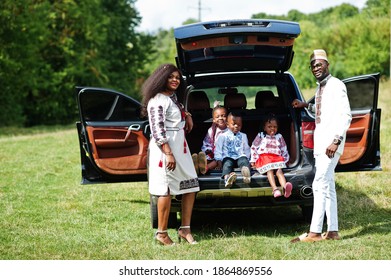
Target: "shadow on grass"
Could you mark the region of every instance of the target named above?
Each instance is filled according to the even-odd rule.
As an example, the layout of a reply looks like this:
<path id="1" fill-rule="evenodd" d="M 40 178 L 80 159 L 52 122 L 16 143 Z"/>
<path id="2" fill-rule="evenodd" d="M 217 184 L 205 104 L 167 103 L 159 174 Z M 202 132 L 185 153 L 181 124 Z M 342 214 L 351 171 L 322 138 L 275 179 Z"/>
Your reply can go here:
<path id="1" fill-rule="evenodd" d="M 391 231 L 391 209 L 379 207 L 374 200 L 369 197 L 364 193 L 358 191 L 354 191 L 341 188 L 337 188 L 338 196 L 339 218 L 340 230 L 350 231 L 350 233 L 342 236 L 346 239 L 367 236 L 369 237 L 373 234 L 389 234 Z"/>
<path id="2" fill-rule="evenodd" d="M 269 237 L 274 237 L 280 235 L 293 237 L 309 230 L 309 223 L 304 221 L 300 208 L 293 206 L 277 207 L 252 210 L 245 210 L 206 212 L 194 212 L 192 220 L 192 229 L 202 239 L 211 239 L 222 236 L 227 237 L 240 235 L 245 236 L 250 236 L 259 235 Z M 389 234 L 391 231 L 391 211 L 377 206 L 375 202 L 364 193 L 357 191 L 346 190 L 337 185 L 337 189 L 339 213 L 339 226 L 343 239 L 347 239 L 374 234 Z M 343 231 L 348 231 L 350 234 L 343 234 Z M 325 222 L 324 231 L 328 230 Z"/>
<path id="3" fill-rule="evenodd" d="M 116 203 L 120 202 L 131 203 L 147 205 L 148 204 L 149 206 L 149 201 L 145 200 L 137 199 L 114 199 L 112 200 L 103 200 L 100 202 L 105 203 L 110 203 L 114 202 Z"/>
<path id="4" fill-rule="evenodd" d="M 254 210 L 217 211 L 215 212 L 195 212 L 192 221 L 192 227 L 202 239 L 212 239 L 216 237 L 227 237 L 240 235 L 245 236 L 261 235 L 270 237 L 278 235 L 291 235 L 294 233 L 295 229 L 308 226 L 308 224 L 304 221 L 299 207 L 290 206 L 288 207 L 280 207 L 266 208 Z"/>

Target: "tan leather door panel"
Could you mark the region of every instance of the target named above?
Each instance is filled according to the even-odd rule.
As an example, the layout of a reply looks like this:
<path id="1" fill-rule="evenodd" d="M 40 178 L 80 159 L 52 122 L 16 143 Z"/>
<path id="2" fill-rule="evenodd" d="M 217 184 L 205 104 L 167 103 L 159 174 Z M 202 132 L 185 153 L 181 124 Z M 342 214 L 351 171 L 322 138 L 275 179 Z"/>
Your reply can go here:
<path id="1" fill-rule="evenodd" d="M 95 162 L 100 169 L 110 174 L 126 175 L 131 174 L 147 174 L 147 155 L 148 141 L 143 134 L 143 131 L 128 131 L 127 127 L 121 128 L 111 128 L 87 127 L 88 138 L 89 138 L 92 150 L 92 155 Z"/>
<path id="2" fill-rule="evenodd" d="M 348 164 L 358 160 L 365 154 L 367 147 L 368 136 L 370 127 L 371 116 L 369 113 L 364 115 L 357 115 L 352 117 L 351 124 L 347 132 L 345 146 L 344 151 L 340 159 L 339 164 Z"/>

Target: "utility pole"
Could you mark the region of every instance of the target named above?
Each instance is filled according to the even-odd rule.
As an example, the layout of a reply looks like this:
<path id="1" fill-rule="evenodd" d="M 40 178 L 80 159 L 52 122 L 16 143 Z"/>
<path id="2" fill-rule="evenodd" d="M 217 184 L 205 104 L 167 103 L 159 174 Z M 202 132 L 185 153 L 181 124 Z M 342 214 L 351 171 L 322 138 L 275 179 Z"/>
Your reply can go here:
<path id="1" fill-rule="evenodd" d="M 201 0 L 199 0 L 198 3 L 198 19 L 200 23 L 201 21 Z"/>
<path id="2" fill-rule="evenodd" d="M 202 8 L 201 0 L 198 0 L 198 9 L 197 7 L 198 11 L 198 21 L 201 22 L 202 20 L 202 15 L 201 17 L 202 10 L 211 10 L 208 8 Z M 194 8 L 193 6 L 192 8 Z"/>

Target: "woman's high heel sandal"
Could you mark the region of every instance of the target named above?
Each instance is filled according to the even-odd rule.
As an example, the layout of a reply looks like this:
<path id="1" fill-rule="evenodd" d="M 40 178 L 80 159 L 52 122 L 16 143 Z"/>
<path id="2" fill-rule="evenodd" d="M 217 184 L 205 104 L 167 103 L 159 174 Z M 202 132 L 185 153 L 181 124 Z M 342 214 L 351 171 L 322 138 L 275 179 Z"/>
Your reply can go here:
<path id="1" fill-rule="evenodd" d="M 168 235 L 167 230 L 158 230 L 155 234 L 155 240 L 157 244 L 167 246 L 171 246 L 176 245 L 171 239 Z M 162 237 L 159 237 L 160 236 Z"/>
<path id="2" fill-rule="evenodd" d="M 190 230 L 190 226 L 180 226 L 178 230 L 178 240 L 180 243 L 182 239 L 189 243 L 189 244 L 193 245 L 198 244 L 198 242 L 194 240 L 194 239 L 192 235 Z M 182 230 L 186 230 L 187 228 L 188 232 L 188 233 L 183 235 L 181 234 Z"/>

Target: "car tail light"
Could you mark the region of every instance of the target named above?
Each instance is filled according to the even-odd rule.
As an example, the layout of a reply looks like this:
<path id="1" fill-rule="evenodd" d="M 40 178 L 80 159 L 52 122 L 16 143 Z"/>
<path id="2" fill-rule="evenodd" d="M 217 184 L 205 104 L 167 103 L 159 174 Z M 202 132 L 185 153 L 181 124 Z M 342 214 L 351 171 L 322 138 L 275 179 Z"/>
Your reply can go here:
<path id="1" fill-rule="evenodd" d="M 302 122 L 302 132 L 303 146 L 307 148 L 313 149 L 314 147 L 314 136 L 315 122 Z"/>

